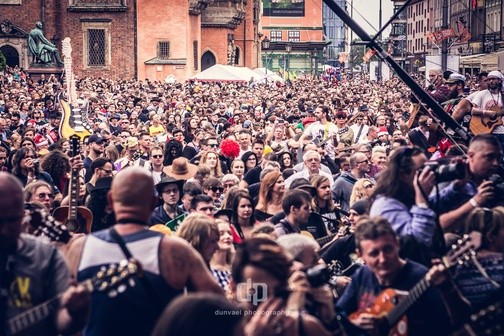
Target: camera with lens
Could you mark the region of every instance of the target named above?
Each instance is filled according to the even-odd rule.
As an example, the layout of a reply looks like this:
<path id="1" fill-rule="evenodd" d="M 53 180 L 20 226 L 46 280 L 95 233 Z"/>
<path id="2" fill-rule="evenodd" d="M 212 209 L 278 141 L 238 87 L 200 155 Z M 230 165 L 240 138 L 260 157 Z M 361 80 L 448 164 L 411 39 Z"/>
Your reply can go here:
<path id="1" fill-rule="evenodd" d="M 488 180 L 492 182 L 494 190 L 494 197 L 492 203 L 492 207 L 499 206 L 504 206 L 504 178 L 496 174 L 490 176 Z"/>
<path id="2" fill-rule="evenodd" d="M 452 181 L 456 179 L 463 179 L 466 174 L 466 165 L 462 162 L 447 164 L 442 164 L 436 161 L 429 161 L 431 162 L 426 162 L 423 166 L 419 168 L 419 172 L 422 172 L 425 167 L 427 167 L 435 173 L 437 183 Z"/>
<path id="3" fill-rule="evenodd" d="M 35 159 L 33 160 L 33 164 L 36 170 L 37 168 L 38 170 L 38 168 L 40 164 L 40 163 L 39 159 Z"/>
<path id="4" fill-rule="evenodd" d="M 312 287 L 316 288 L 328 283 L 330 279 L 331 273 L 329 269 L 328 269 L 326 265 L 318 265 L 313 267 L 312 267 L 305 270 L 305 271 L 308 281 Z"/>

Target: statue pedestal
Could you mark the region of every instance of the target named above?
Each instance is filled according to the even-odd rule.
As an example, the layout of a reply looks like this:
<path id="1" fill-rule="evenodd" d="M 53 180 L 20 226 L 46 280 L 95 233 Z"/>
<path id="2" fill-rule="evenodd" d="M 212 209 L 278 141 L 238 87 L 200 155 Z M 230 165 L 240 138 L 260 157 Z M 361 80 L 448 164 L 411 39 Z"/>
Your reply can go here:
<path id="1" fill-rule="evenodd" d="M 46 79 L 48 79 L 51 75 L 55 75 L 55 76 L 58 80 L 59 81 L 62 74 L 64 70 L 63 68 L 53 66 L 49 66 L 39 67 L 31 65 L 26 71 L 30 76 L 31 79 L 35 82 L 36 82 L 40 79 L 42 74 L 44 74 Z"/>

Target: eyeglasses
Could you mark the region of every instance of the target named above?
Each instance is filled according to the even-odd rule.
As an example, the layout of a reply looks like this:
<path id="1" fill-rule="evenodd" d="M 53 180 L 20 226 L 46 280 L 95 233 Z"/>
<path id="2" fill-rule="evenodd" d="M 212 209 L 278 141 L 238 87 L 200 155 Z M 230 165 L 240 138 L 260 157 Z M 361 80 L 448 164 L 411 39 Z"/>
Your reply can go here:
<path id="1" fill-rule="evenodd" d="M 54 197 L 54 195 L 50 193 L 40 193 L 36 195 L 37 197 L 37 198 L 41 199 L 45 199 L 46 197 L 50 199 L 53 199 Z"/>
<path id="2" fill-rule="evenodd" d="M 369 162 L 369 160 L 367 159 L 365 160 L 356 162 L 359 164 L 364 163 L 368 164 Z"/>
<path id="3" fill-rule="evenodd" d="M 108 174 L 112 174 L 113 170 L 109 170 L 102 168 L 98 168 L 101 170 L 107 173 Z"/>
<path id="4" fill-rule="evenodd" d="M 247 161 L 256 161 L 257 159 L 253 156 L 252 156 L 248 158 Z"/>
<path id="5" fill-rule="evenodd" d="M 209 189 L 213 191 L 214 192 L 218 192 L 222 193 L 224 190 L 224 188 L 222 187 L 210 187 Z"/>
<path id="6" fill-rule="evenodd" d="M 217 148 L 218 146 L 218 144 L 209 144 L 208 146 L 213 148 Z"/>
<path id="7" fill-rule="evenodd" d="M 163 157 L 163 155 L 152 155 L 152 158 L 157 159 L 159 159 Z"/>
<path id="8" fill-rule="evenodd" d="M 336 119 L 346 119 L 346 117 L 342 116 L 336 116 Z"/>

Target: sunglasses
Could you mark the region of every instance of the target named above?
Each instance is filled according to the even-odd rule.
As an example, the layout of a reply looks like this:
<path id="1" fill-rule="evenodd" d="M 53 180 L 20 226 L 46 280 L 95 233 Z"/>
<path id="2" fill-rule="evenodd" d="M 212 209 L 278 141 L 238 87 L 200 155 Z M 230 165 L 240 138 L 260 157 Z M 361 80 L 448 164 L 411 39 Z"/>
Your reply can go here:
<path id="1" fill-rule="evenodd" d="M 40 193 L 36 195 L 38 196 L 37 197 L 40 199 L 45 199 L 47 197 L 51 199 L 55 198 L 54 197 L 54 195 L 50 193 Z"/>
<path id="2" fill-rule="evenodd" d="M 107 174 L 111 174 L 114 172 L 111 170 L 104 169 L 102 168 L 98 168 L 101 170 L 107 173 Z"/>
<path id="3" fill-rule="evenodd" d="M 372 184 L 368 184 L 363 187 L 366 189 L 370 189 L 374 187 L 374 185 Z"/>
<path id="4" fill-rule="evenodd" d="M 213 148 L 217 148 L 218 146 L 218 144 L 209 144 L 208 146 Z"/>
<path id="5" fill-rule="evenodd" d="M 162 155 L 152 155 L 153 158 L 158 159 L 162 158 L 164 156 Z"/>
<path id="6" fill-rule="evenodd" d="M 214 192 L 218 192 L 222 193 L 224 190 L 224 188 L 222 187 L 210 187 L 209 189 L 213 191 Z"/>

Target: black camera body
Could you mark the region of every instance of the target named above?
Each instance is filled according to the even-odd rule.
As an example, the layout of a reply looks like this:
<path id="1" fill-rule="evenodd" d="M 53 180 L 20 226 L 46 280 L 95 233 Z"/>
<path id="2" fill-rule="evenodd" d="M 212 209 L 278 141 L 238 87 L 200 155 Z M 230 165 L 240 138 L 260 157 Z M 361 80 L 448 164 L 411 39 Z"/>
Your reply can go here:
<path id="1" fill-rule="evenodd" d="M 492 201 L 492 207 L 499 206 L 504 206 L 504 178 L 497 174 L 493 174 L 495 175 L 490 176 L 488 180 L 492 181 L 494 190 L 494 198 Z"/>
<path id="2" fill-rule="evenodd" d="M 423 166 L 419 168 L 419 172 L 422 172 L 425 167 L 427 167 L 435 173 L 437 183 L 452 181 L 456 179 L 463 179 L 466 175 L 466 165 L 462 162 L 446 164 L 442 164 L 436 161 L 427 161 Z"/>
<path id="3" fill-rule="evenodd" d="M 330 278 L 331 274 L 330 270 L 328 269 L 326 265 L 317 265 L 305 270 L 305 272 L 309 283 L 310 283 L 311 287 L 317 288 L 322 286 L 323 285 L 328 283 Z"/>

